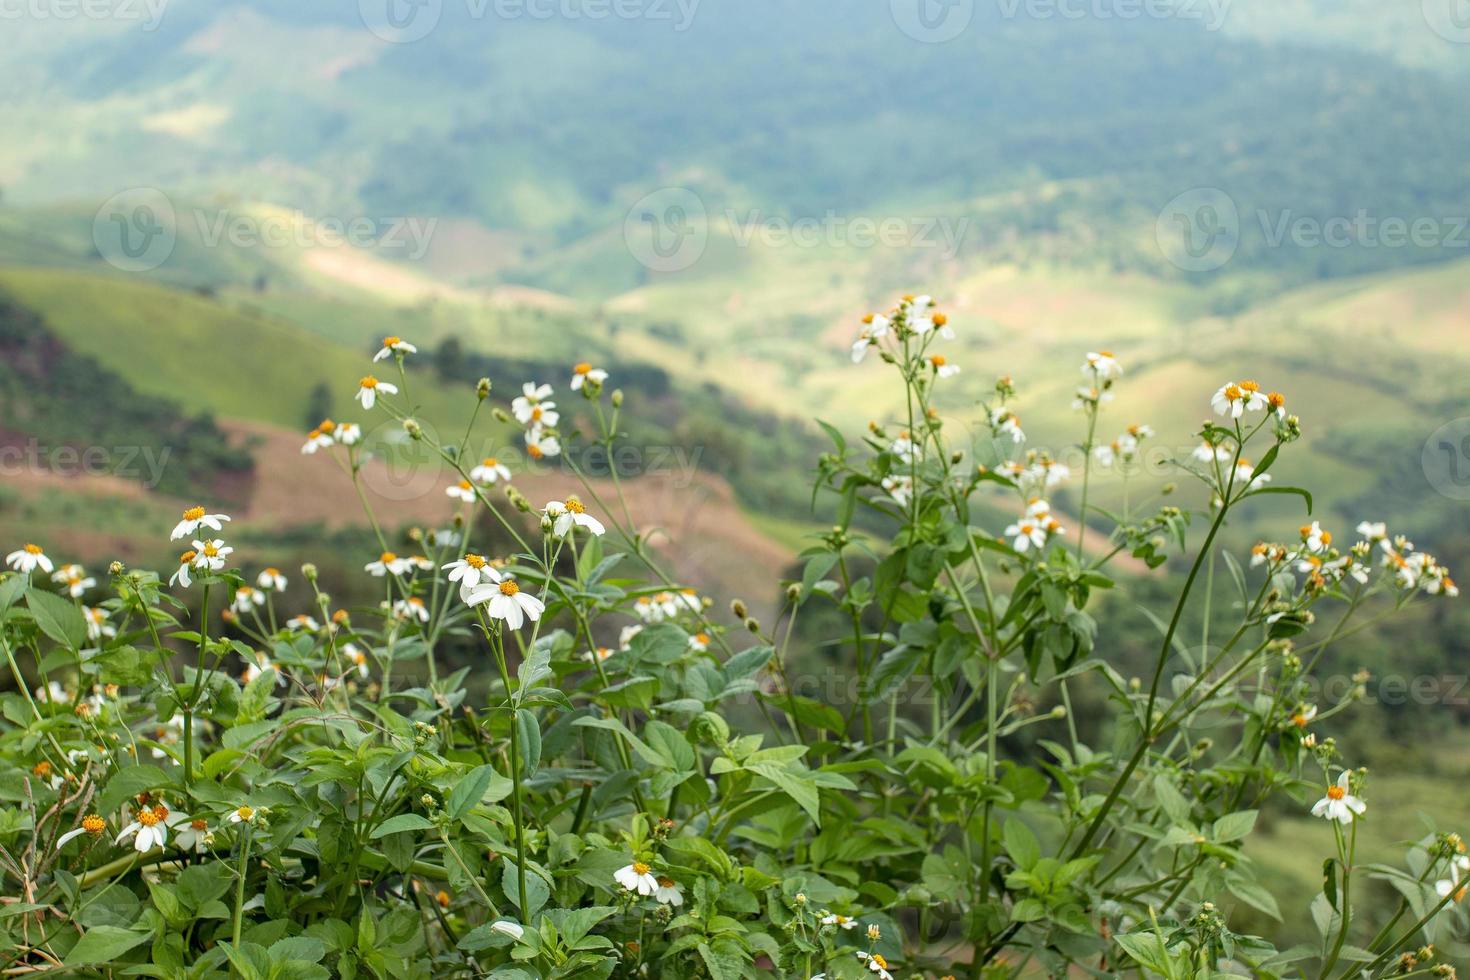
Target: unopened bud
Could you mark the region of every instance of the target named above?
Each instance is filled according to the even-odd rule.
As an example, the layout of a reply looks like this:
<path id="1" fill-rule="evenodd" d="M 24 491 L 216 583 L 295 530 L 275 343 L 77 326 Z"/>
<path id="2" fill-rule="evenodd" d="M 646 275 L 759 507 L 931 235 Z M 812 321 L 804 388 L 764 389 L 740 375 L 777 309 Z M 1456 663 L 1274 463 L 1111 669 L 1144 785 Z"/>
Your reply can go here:
<path id="1" fill-rule="evenodd" d="M 794 602 L 801 598 L 802 589 L 801 584 L 793 583 L 786 590 L 786 596 L 789 601 Z"/>
<path id="2" fill-rule="evenodd" d="M 421 440 L 423 435 L 422 429 L 420 425 L 416 420 L 410 418 L 403 421 L 403 429 L 413 440 Z"/>
<path id="3" fill-rule="evenodd" d="M 478 380 L 476 388 L 477 397 L 482 401 L 489 397 L 492 386 L 490 379 L 483 377 Z"/>
<path id="4" fill-rule="evenodd" d="M 752 633 L 760 633 L 760 623 L 754 617 L 746 619 L 745 624 L 746 629 Z"/>
<path id="5" fill-rule="evenodd" d="M 126 567 L 123 562 L 115 560 L 109 565 L 109 573 L 114 576 L 123 574 L 126 570 Z"/>
<path id="6" fill-rule="evenodd" d="M 737 598 L 732 601 L 730 605 L 731 611 L 735 618 L 743 620 L 748 617 L 748 611 L 747 607 L 743 601 Z"/>
<path id="7" fill-rule="evenodd" d="M 622 389 L 615 389 L 611 396 L 611 403 L 614 408 L 621 408 L 624 400 L 624 395 Z"/>
<path id="8" fill-rule="evenodd" d="M 315 582 L 318 576 L 318 571 L 317 566 L 313 563 L 306 563 L 301 566 L 301 571 L 303 575 L 308 581 Z"/>

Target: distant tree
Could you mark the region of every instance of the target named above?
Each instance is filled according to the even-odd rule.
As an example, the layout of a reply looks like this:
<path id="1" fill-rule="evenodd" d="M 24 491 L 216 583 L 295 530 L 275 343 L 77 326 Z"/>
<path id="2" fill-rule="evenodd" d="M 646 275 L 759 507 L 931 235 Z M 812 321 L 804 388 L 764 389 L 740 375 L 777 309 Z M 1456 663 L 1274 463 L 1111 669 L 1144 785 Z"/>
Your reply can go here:
<path id="1" fill-rule="evenodd" d="M 434 364 L 439 376 L 442 380 L 451 380 L 461 377 L 464 359 L 464 351 L 462 343 L 455 336 L 450 336 L 439 345 L 434 354 Z"/>
<path id="2" fill-rule="evenodd" d="M 325 382 L 318 382 L 312 389 L 308 397 L 305 424 L 305 428 L 309 430 L 314 428 L 323 420 L 329 417 L 331 412 L 332 399 L 330 390 Z"/>

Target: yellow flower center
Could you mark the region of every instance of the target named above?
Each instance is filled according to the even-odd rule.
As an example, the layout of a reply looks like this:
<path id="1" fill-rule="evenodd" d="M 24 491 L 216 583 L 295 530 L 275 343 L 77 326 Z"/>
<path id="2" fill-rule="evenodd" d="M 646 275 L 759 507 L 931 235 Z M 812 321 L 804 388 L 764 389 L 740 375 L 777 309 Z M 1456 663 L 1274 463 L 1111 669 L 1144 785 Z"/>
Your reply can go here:
<path id="1" fill-rule="evenodd" d="M 464 558 L 465 563 L 469 566 L 476 569 L 483 569 L 487 564 L 486 559 L 482 556 L 474 554 L 466 554 Z"/>
<path id="2" fill-rule="evenodd" d="M 1240 389 L 1247 393 L 1254 394 L 1259 392 L 1260 388 L 1259 384 L 1253 381 L 1246 380 L 1248 381 L 1241 381 L 1239 384 Z"/>
<path id="3" fill-rule="evenodd" d="M 528 455 L 535 459 L 540 459 L 545 455 L 539 446 L 533 444 L 528 446 Z"/>
<path id="4" fill-rule="evenodd" d="M 197 552 L 193 550 L 188 550 L 181 554 L 180 559 L 180 564 L 187 564 L 193 561 L 197 556 Z"/>
<path id="5" fill-rule="evenodd" d="M 102 833 L 105 828 L 105 821 L 98 814 L 90 814 L 83 819 L 82 824 L 83 829 L 89 833 L 94 835 Z"/>
<path id="6" fill-rule="evenodd" d="M 207 826 L 207 821 L 201 818 L 192 820 L 190 824 L 191 828 L 197 832 L 202 832 L 206 830 Z"/>
<path id="7" fill-rule="evenodd" d="M 1344 799 L 1346 792 L 1342 787 L 1334 785 L 1327 789 L 1327 797 L 1334 801 Z"/>
<path id="8" fill-rule="evenodd" d="M 543 415 L 543 410 L 540 406 L 536 406 L 531 413 L 531 418 L 538 421 Z"/>
<path id="9" fill-rule="evenodd" d="M 696 642 L 706 645 L 710 642 L 710 638 L 706 633 L 700 632 L 695 635 Z"/>
<path id="10" fill-rule="evenodd" d="M 871 957 L 871 962 L 880 968 L 887 969 L 888 964 L 885 958 L 880 954 L 874 953 Z"/>
<path id="11" fill-rule="evenodd" d="M 372 389 L 376 388 L 379 382 L 374 376 L 369 375 L 362 378 L 360 382 L 360 387 L 364 389 Z"/>
<path id="12" fill-rule="evenodd" d="M 1100 356 L 1104 358 L 1111 358 L 1115 355 L 1109 350 L 1103 350 L 1099 352 Z"/>
<path id="13" fill-rule="evenodd" d="M 42 760 L 32 767 L 32 774 L 39 778 L 43 778 L 48 777 L 52 769 L 51 762 Z"/>
<path id="14" fill-rule="evenodd" d="M 252 820 L 255 812 L 251 806 L 243 805 L 236 809 L 236 815 L 243 821 L 248 821 Z"/>
<path id="15" fill-rule="evenodd" d="M 650 866 L 641 862 L 635 862 L 633 865 L 633 869 L 636 874 L 641 876 L 648 874 L 650 870 Z"/>
<path id="16" fill-rule="evenodd" d="M 1240 387 L 1234 384 L 1226 385 L 1224 394 L 1228 401 L 1233 401 L 1240 400 L 1243 396 Z"/>
<path id="17" fill-rule="evenodd" d="M 205 509 L 201 506 L 196 506 L 183 512 L 183 519 L 189 521 L 196 521 L 205 516 Z"/>
<path id="18" fill-rule="evenodd" d="M 383 346 L 387 348 L 391 348 L 400 343 L 402 338 L 395 336 L 386 336 L 383 341 Z"/>
<path id="19" fill-rule="evenodd" d="M 1305 714 L 1297 713 L 1292 718 L 1292 723 L 1299 728 L 1305 728 L 1309 722 L 1309 720 Z"/>
<path id="20" fill-rule="evenodd" d="M 471 483 L 466 480 L 461 480 L 458 485 L 461 490 L 471 490 Z"/>
<path id="21" fill-rule="evenodd" d="M 391 552 L 383 552 L 380 557 L 380 562 L 386 565 L 397 560 L 396 554 Z"/>
<path id="22" fill-rule="evenodd" d="M 308 434 L 308 440 L 313 441 L 321 437 L 322 433 L 320 429 L 313 429 Z"/>
<path id="23" fill-rule="evenodd" d="M 336 427 L 336 423 L 330 419 L 324 419 L 318 427 L 320 432 L 329 433 L 333 432 Z"/>
<path id="24" fill-rule="evenodd" d="M 499 465 L 497 457 L 487 457 L 482 460 L 482 466 L 489 468 L 493 468 Z"/>
<path id="25" fill-rule="evenodd" d="M 585 507 L 577 497 L 573 496 L 567 499 L 565 503 L 567 511 L 574 514 L 584 514 L 586 511 Z"/>
<path id="26" fill-rule="evenodd" d="M 507 580 L 500 583 L 499 590 L 503 596 L 514 596 L 520 591 L 518 585 L 513 581 Z"/>
<path id="27" fill-rule="evenodd" d="M 936 313 L 930 318 L 936 327 L 944 327 L 947 323 L 947 315 L 943 313 Z"/>
<path id="28" fill-rule="evenodd" d="M 424 607 L 424 602 L 420 597 L 414 596 L 407 600 L 409 605 L 420 608 Z"/>
<path id="29" fill-rule="evenodd" d="M 937 368 L 942 367 L 946 364 L 946 358 L 942 355 L 932 355 L 930 359 L 933 366 Z"/>
<path id="30" fill-rule="evenodd" d="M 592 369 L 592 365 L 587 362 L 582 362 L 575 365 L 572 372 L 576 375 L 588 375 Z"/>
<path id="31" fill-rule="evenodd" d="M 31 555 L 39 555 L 43 553 L 43 549 L 39 546 L 32 543 L 29 543 L 24 546 L 24 550 Z"/>
<path id="32" fill-rule="evenodd" d="M 161 819 L 159 815 L 154 811 L 145 808 L 139 812 L 137 818 L 139 823 L 144 827 L 152 827 L 157 825 Z"/>
<path id="33" fill-rule="evenodd" d="M 218 548 L 212 543 L 208 543 L 203 547 L 203 552 L 206 557 L 218 557 Z"/>
<path id="34" fill-rule="evenodd" d="M 871 324 L 874 319 L 874 314 L 868 313 L 862 317 L 861 322 L 865 324 Z"/>
<path id="35" fill-rule="evenodd" d="M 658 885 L 663 888 L 672 888 L 675 886 L 675 882 L 671 878 L 661 876 L 657 878 Z"/>
<path id="36" fill-rule="evenodd" d="M 1267 396 L 1269 405 L 1274 409 L 1278 409 L 1284 406 L 1285 396 L 1278 392 L 1272 392 Z"/>

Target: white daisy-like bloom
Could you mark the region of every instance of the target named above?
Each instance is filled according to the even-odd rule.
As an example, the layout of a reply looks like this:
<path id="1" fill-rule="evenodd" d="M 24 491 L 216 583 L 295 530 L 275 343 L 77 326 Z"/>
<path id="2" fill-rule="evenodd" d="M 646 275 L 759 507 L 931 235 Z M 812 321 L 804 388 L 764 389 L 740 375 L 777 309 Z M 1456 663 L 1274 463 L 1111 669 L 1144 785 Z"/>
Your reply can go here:
<path id="1" fill-rule="evenodd" d="M 243 615 L 263 605 L 265 600 L 264 594 L 259 590 L 250 586 L 241 586 L 236 591 L 229 608 L 236 613 Z"/>
<path id="2" fill-rule="evenodd" d="M 637 861 L 618 870 L 614 874 L 615 881 L 627 891 L 646 897 L 655 895 L 659 888 L 658 880 L 652 875 L 650 866 L 642 862 Z"/>
<path id="3" fill-rule="evenodd" d="M 588 379 L 599 384 L 606 381 L 608 374 L 606 370 L 595 368 L 588 362 L 583 362 L 574 366 L 569 388 L 574 391 L 581 390 Z"/>
<path id="4" fill-rule="evenodd" d="M 1081 369 L 1084 375 L 1094 376 L 1100 380 L 1107 380 L 1123 374 L 1123 370 L 1119 362 L 1111 351 L 1104 351 L 1088 352 L 1084 364 Z"/>
<path id="5" fill-rule="evenodd" d="M 224 569 L 228 556 L 234 551 L 233 547 L 226 545 L 222 539 L 212 539 L 207 541 L 195 539 L 192 543 L 194 549 L 197 553 L 193 563 L 196 569 L 206 569 L 212 571 L 218 571 Z"/>
<path id="6" fill-rule="evenodd" d="M 1237 463 L 1235 469 L 1235 480 L 1238 485 L 1243 485 L 1250 490 L 1269 483 L 1272 479 L 1270 474 L 1255 475 L 1254 465 L 1248 460 L 1240 459 Z"/>
<path id="7" fill-rule="evenodd" d="M 396 355 L 400 356 L 418 352 L 417 346 L 402 340 L 396 336 L 387 336 L 383 340 L 381 349 L 374 356 L 373 361 L 377 362 Z"/>
<path id="8" fill-rule="evenodd" d="M 86 575 L 84 568 L 80 565 L 74 564 L 67 564 L 59 567 L 52 576 L 52 581 L 62 586 L 61 590 L 71 598 L 81 598 L 88 589 L 95 587 L 96 579 Z"/>
<path id="9" fill-rule="evenodd" d="M 682 893 L 682 887 L 670 878 L 660 875 L 657 879 L 657 888 L 653 896 L 658 902 L 675 907 L 682 905 L 684 901 Z"/>
<path id="10" fill-rule="evenodd" d="M 892 474 L 882 480 L 882 486 L 885 492 L 901 507 L 907 507 L 912 497 L 913 485 L 913 479 L 909 476 Z"/>
<path id="11" fill-rule="evenodd" d="M 648 596 L 640 596 L 635 600 L 634 607 L 635 614 L 646 623 L 659 623 L 665 618 L 665 611 L 663 605 Z"/>
<path id="12" fill-rule="evenodd" d="M 1046 499 L 1039 497 L 1032 497 L 1027 502 L 1025 515 L 1030 518 L 1036 518 L 1044 520 L 1050 516 L 1051 512 L 1051 508 L 1049 503 Z"/>
<path id="13" fill-rule="evenodd" d="M 1260 411 L 1269 407 L 1269 399 L 1260 389 L 1259 385 L 1253 381 L 1239 381 L 1225 384 L 1215 393 L 1211 400 L 1212 407 L 1218 415 L 1238 420 L 1245 411 Z"/>
<path id="14" fill-rule="evenodd" d="M 688 639 L 688 646 L 693 650 L 700 652 L 704 652 L 708 650 L 710 645 L 711 639 L 709 635 L 703 632 L 692 634 Z"/>
<path id="15" fill-rule="evenodd" d="M 355 396 L 365 409 L 372 409 L 379 394 L 398 394 L 398 388 L 389 382 L 381 381 L 371 375 L 366 375 L 360 381 L 359 388 Z"/>
<path id="16" fill-rule="evenodd" d="M 337 441 L 346 446 L 356 445 L 362 438 L 362 429 L 357 423 L 343 423 L 337 427 L 335 434 Z"/>
<path id="17" fill-rule="evenodd" d="M 674 598 L 675 605 L 681 605 L 691 612 L 698 613 L 702 612 L 704 608 L 704 601 L 695 590 L 686 588 L 680 590 Z"/>
<path id="18" fill-rule="evenodd" d="M 202 526 L 217 531 L 223 531 L 222 524 L 231 520 L 229 516 L 222 514 L 208 514 L 202 506 L 196 506 L 183 512 L 181 521 L 176 525 L 171 534 L 171 540 L 176 540 L 187 536 L 191 536 Z"/>
<path id="19" fill-rule="evenodd" d="M 991 410 L 990 423 L 998 434 L 1008 436 L 1014 443 L 1018 445 L 1024 442 L 1026 438 L 1017 415 L 1005 408 L 997 408 Z"/>
<path id="20" fill-rule="evenodd" d="M 78 827 L 61 835 L 58 839 L 56 846 L 58 851 L 70 841 L 84 834 L 94 837 L 100 836 L 106 829 L 105 819 L 94 813 L 86 816 Z"/>
<path id="21" fill-rule="evenodd" d="M 476 492 L 470 481 L 462 480 L 446 488 L 445 492 L 447 496 L 465 503 L 473 503 L 477 498 Z"/>
<path id="22" fill-rule="evenodd" d="M 168 814 L 166 807 L 155 809 L 144 807 L 137 812 L 134 821 L 126 826 L 115 840 L 114 844 L 122 844 L 125 840 L 132 839 L 134 849 L 139 853 L 145 853 L 155 848 L 161 848 L 166 844 L 168 837 L 168 829 L 166 821 Z"/>
<path id="23" fill-rule="evenodd" d="M 375 577 L 383 577 L 388 574 L 392 574 L 396 576 L 405 574 L 413 568 L 413 562 L 392 552 L 383 552 L 378 559 L 365 565 L 364 570 Z"/>
<path id="24" fill-rule="evenodd" d="M 1070 468 L 1064 464 L 1048 458 L 1041 458 L 1028 467 L 1017 463 L 1002 465 L 1001 470 L 1009 475 L 1019 477 L 1043 490 L 1052 490 L 1071 476 Z"/>
<path id="25" fill-rule="evenodd" d="M 319 623 L 310 615 L 304 614 L 292 617 L 285 622 L 285 627 L 290 630 L 295 631 L 318 632 L 321 628 Z"/>
<path id="26" fill-rule="evenodd" d="M 484 457 L 480 463 L 470 471 L 470 479 L 481 484 L 491 485 L 503 481 L 508 483 L 511 479 L 511 471 L 495 457 Z"/>
<path id="27" fill-rule="evenodd" d="M 889 965 L 885 957 L 877 953 L 869 953 L 862 951 L 857 951 L 857 958 L 866 964 L 869 970 L 876 974 L 880 980 L 892 980 L 892 974 L 886 969 Z"/>
<path id="28" fill-rule="evenodd" d="M 188 588 L 192 585 L 190 570 L 198 552 L 191 550 L 183 552 L 180 556 L 180 563 L 176 571 L 170 578 L 169 582 L 170 586 L 179 585 Z"/>
<path id="29" fill-rule="evenodd" d="M 891 319 L 887 316 L 879 314 L 868 314 L 863 319 L 864 328 L 863 333 L 873 341 L 886 337 L 891 331 Z"/>
<path id="30" fill-rule="evenodd" d="M 109 614 L 107 610 L 99 607 L 83 607 L 83 612 L 88 639 L 95 643 L 105 637 L 109 638 L 117 635 L 116 628 L 108 624 Z"/>
<path id="31" fill-rule="evenodd" d="M 247 663 L 244 676 L 246 683 L 252 682 L 267 672 L 274 674 L 274 685 L 279 687 L 288 683 L 283 671 L 267 656 L 263 653 L 256 653 L 253 661 Z"/>
<path id="32" fill-rule="evenodd" d="M 523 384 L 523 394 L 512 401 L 512 413 L 522 425 L 542 425 L 553 428 L 560 414 L 555 411 L 556 403 L 551 398 L 553 391 L 551 385 L 528 382 Z"/>
<path id="33" fill-rule="evenodd" d="M 540 427 L 533 427 L 526 432 L 524 438 L 528 455 L 533 459 L 537 460 L 556 456 L 560 454 L 561 448 L 559 441 L 553 433 Z"/>
<path id="34" fill-rule="evenodd" d="M 1091 406 L 1104 404 L 1114 400 L 1114 396 L 1111 391 L 1095 387 L 1081 386 L 1076 390 L 1076 394 L 1070 406 L 1075 410 L 1080 410 Z"/>
<path id="35" fill-rule="evenodd" d="M 673 593 L 666 591 L 661 591 L 654 596 L 654 600 L 661 605 L 664 615 L 671 618 L 676 616 L 683 611 L 684 603 Z"/>
<path id="36" fill-rule="evenodd" d="M 929 357 L 929 362 L 937 377 L 942 379 L 951 377 L 961 372 L 961 368 L 959 366 L 949 363 L 943 355 L 936 354 Z"/>
<path id="37" fill-rule="evenodd" d="M 1465 898 L 1467 887 L 1464 883 L 1466 873 L 1470 871 L 1470 856 L 1459 854 L 1452 857 L 1449 863 L 1450 878 L 1437 880 L 1435 884 L 1436 893 L 1442 898 L 1448 897 L 1454 892 L 1454 902 L 1459 903 Z"/>
<path id="38" fill-rule="evenodd" d="M 41 547 L 33 543 L 28 543 L 6 556 L 6 562 L 10 567 L 23 574 L 29 574 L 38 568 L 48 574 L 54 572 L 54 566 L 50 558 L 45 555 Z"/>
<path id="39" fill-rule="evenodd" d="M 268 567 L 257 576 L 256 584 L 260 589 L 278 592 L 284 592 L 287 586 L 287 580 L 278 568 Z"/>
<path id="40" fill-rule="evenodd" d="M 370 671 L 368 658 L 365 652 L 354 644 L 349 642 L 340 647 L 341 652 L 348 662 L 352 664 L 360 678 L 368 678 Z"/>
<path id="41" fill-rule="evenodd" d="M 936 328 L 934 309 L 935 305 L 933 299 L 928 294 L 914 297 L 905 297 L 899 307 L 905 314 L 905 319 L 908 327 L 918 335 L 923 336 Z"/>
<path id="42" fill-rule="evenodd" d="M 889 450 L 902 462 L 908 464 L 913 462 L 917 453 L 917 448 L 909 433 L 905 431 L 890 445 Z"/>
<path id="43" fill-rule="evenodd" d="M 461 588 L 473 588 L 483 580 L 498 584 L 503 577 L 489 562 L 484 556 L 467 553 L 461 558 L 441 566 L 449 572 L 447 577 L 450 582 L 458 582 Z"/>
<path id="44" fill-rule="evenodd" d="M 181 851 L 203 854 L 208 851 L 214 838 L 208 827 L 208 822 L 203 818 L 190 818 L 187 814 L 170 814 L 167 822 L 174 832 L 174 843 Z"/>
<path id="45" fill-rule="evenodd" d="M 549 501 L 542 512 L 553 521 L 552 532 L 558 538 L 564 537 L 576 527 L 583 527 L 596 536 L 602 536 L 605 532 L 604 526 L 597 520 L 586 513 L 586 509 L 578 497 L 570 496 L 564 501 Z"/>
<path id="46" fill-rule="evenodd" d="M 1293 713 L 1290 719 L 1291 724 L 1297 728 L 1304 729 L 1315 719 L 1318 713 L 1318 707 L 1315 705 L 1306 705 L 1301 707 Z"/>
<path id="47" fill-rule="evenodd" d="M 1012 547 L 1018 552 L 1024 553 L 1032 547 L 1039 549 L 1045 546 L 1047 535 L 1046 527 L 1043 521 L 1028 517 L 1008 526 L 1004 532 L 1005 536 L 1011 539 Z"/>
<path id="48" fill-rule="evenodd" d="M 461 594 L 469 606 L 487 604 L 486 613 L 490 618 L 504 621 L 508 629 L 517 630 L 527 621 L 538 621 L 544 611 L 544 605 L 539 599 L 521 590 L 515 581 L 507 578 L 497 583 L 484 583 Z"/>
<path id="49" fill-rule="evenodd" d="M 820 925 L 833 926 L 846 930 L 850 930 L 857 927 L 858 923 L 856 919 L 848 916 L 837 913 L 829 912 L 820 919 Z"/>
<path id="50" fill-rule="evenodd" d="M 520 924 L 507 920 L 497 920 L 490 925 L 491 931 L 508 936 L 515 940 L 520 940 L 524 934 L 524 929 Z"/>
<path id="51" fill-rule="evenodd" d="M 621 629 L 619 637 L 619 648 L 624 650 L 628 649 L 632 641 L 645 627 L 641 624 L 631 624 Z"/>
<path id="52" fill-rule="evenodd" d="M 1356 532 L 1370 542 L 1386 542 L 1388 538 L 1387 530 L 1385 522 L 1373 522 L 1363 521 L 1357 525 Z"/>
<path id="53" fill-rule="evenodd" d="M 227 819 L 228 823 L 235 825 L 243 823 L 248 824 L 253 824 L 261 811 L 246 804 L 242 804 L 230 813 Z"/>
<path id="54" fill-rule="evenodd" d="M 1320 552 L 1330 546 L 1332 539 L 1331 533 L 1322 529 L 1319 522 L 1314 520 L 1309 525 L 1301 527 L 1301 536 L 1306 549 L 1310 552 Z"/>
<path id="55" fill-rule="evenodd" d="M 1222 445 L 1218 445 L 1204 439 L 1201 444 L 1192 451 L 1193 458 L 1202 462 L 1226 462 L 1231 458 L 1232 454 L 1230 450 Z"/>
<path id="56" fill-rule="evenodd" d="M 54 680 L 48 680 L 44 686 L 35 690 L 34 696 L 37 701 L 58 704 L 69 702 L 70 698 L 65 689 L 60 683 Z"/>
<path id="57" fill-rule="evenodd" d="M 161 723 L 150 732 L 152 740 L 157 744 L 150 749 L 151 756 L 155 759 L 169 759 L 174 766 L 179 764 L 163 747 L 178 744 L 183 730 L 184 720 L 182 714 L 175 714 L 166 721 Z"/>
<path id="58" fill-rule="evenodd" d="M 1359 798 L 1350 793 L 1350 773 L 1345 770 L 1338 778 L 1336 784 L 1328 787 L 1325 796 L 1312 807 L 1312 815 L 1346 824 L 1352 823 L 1355 817 L 1365 812 L 1366 804 Z"/>
<path id="59" fill-rule="evenodd" d="M 423 599 L 417 596 L 412 596 L 404 600 L 395 601 L 392 608 L 394 616 L 401 619 L 415 619 L 422 623 L 428 623 L 430 616 L 428 609 Z"/>
<path id="60" fill-rule="evenodd" d="M 319 428 L 310 431 L 301 449 L 301 454 L 314 454 L 324 448 L 330 448 L 334 443 L 333 436 Z"/>
<path id="61" fill-rule="evenodd" d="M 851 346 L 851 359 L 853 364 L 860 364 L 865 360 L 868 350 L 875 342 L 869 331 L 863 330 Z"/>
<path id="62" fill-rule="evenodd" d="M 605 661 L 612 656 L 615 651 L 607 647 L 599 647 L 585 652 L 582 656 L 583 660 L 590 663 L 596 663 Z"/>

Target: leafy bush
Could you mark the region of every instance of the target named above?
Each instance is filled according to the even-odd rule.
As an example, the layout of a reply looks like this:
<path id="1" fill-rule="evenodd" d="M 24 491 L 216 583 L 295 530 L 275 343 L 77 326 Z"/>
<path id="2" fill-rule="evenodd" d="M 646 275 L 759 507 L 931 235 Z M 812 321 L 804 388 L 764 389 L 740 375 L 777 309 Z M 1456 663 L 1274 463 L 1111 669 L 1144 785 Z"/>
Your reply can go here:
<path id="1" fill-rule="evenodd" d="M 1184 547 L 1193 516 L 1169 504 L 1107 515 L 1086 504 L 1094 467 L 1129 467 L 1152 430 L 1134 425 L 1109 442 L 1097 437 L 1122 366 L 1109 352 L 1088 353 L 1076 402 L 1086 431 L 1080 514 L 1065 519 L 1044 496 L 1070 474 L 1045 453 L 1025 453 L 1011 379 L 1000 379 L 983 418 L 991 439 L 955 446 L 933 401 L 955 369 L 936 349 L 952 328 L 923 296 L 867 321 L 853 357 L 876 351 L 901 378 L 903 423 L 850 440 L 831 426 L 816 488 L 836 505 L 837 523 L 806 552 L 776 624 L 759 624 L 736 599 L 729 619 L 667 575 L 646 534 L 629 525 L 618 474 L 585 483 L 586 499 L 530 503 L 499 464 L 461 458 L 492 387 L 481 382 L 463 442 L 440 445 L 406 413 L 408 343 L 390 337 L 377 357 L 400 365 L 397 381 L 362 379 L 363 408 L 390 413 L 461 473 L 445 493 L 518 543 L 504 560 L 476 553 L 473 518 L 422 539 L 425 554 L 397 554 L 370 511 L 381 554 L 363 565 L 383 594 L 379 606 L 340 610 L 303 566 L 316 603 L 307 610 L 277 609 L 287 578 L 274 568 L 247 575 L 230 565 L 227 516 L 191 508 L 172 534 L 189 546 L 168 576 L 113 565 L 108 597 L 88 605 L 98 582 L 31 545 L 13 551 L 0 591 L 0 645 L 17 689 L 0 700 L 4 968 L 13 974 L 286 977 L 480 975 L 499 977 L 996 977 L 1087 969 L 1100 975 L 1370 977 L 1454 972 L 1429 947 L 1464 928 L 1465 844 L 1451 832 L 1409 843 L 1403 868 L 1358 863 L 1357 826 L 1372 813 L 1368 778 L 1312 725 L 1351 704 L 1305 704 L 1306 681 L 1326 650 L 1378 618 L 1456 587 L 1435 559 L 1371 522 L 1346 549 L 1315 521 L 1240 562 L 1213 547 L 1231 512 L 1251 498 L 1311 508 L 1309 492 L 1272 483 L 1272 466 L 1302 431 L 1280 397 L 1243 380 L 1222 385 L 1196 452 L 1176 465 L 1203 487 L 1205 534 L 1176 597 L 1155 615 L 1158 655 L 1149 676 L 1126 679 L 1103 654 L 1107 628 L 1087 612 L 1125 558 L 1136 577 Z M 1261 805 L 1273 796 L 1322 817 L 1324 885 L 1311 910 L 1321 933 L 1283 949 L 1230 928 L 1235 908 L 1278 914 L 1271 876 L 1244 853 Z M 843 624 L 828 641 L 849 665 L 820 698 L 792 671 L 790 636 L 804 613 Z M 562 451 L 551 386 L 530 384 L 498 415 L 521 423 L 532 456 Z M 570 384 L 609 450 L 619 437 L 623 398 L 601 370 L 579 364 Z M 1107 686 L 1111 715 L 1101 745 L 1079 740 L 1069 690 L 1088 678 Z M 1228 609 L 1207 610 L 1198 646 L 1179 633 L 1181 618 L 1219 562 L 1238 592 Z M 354 481 L 364 461 L 356 425 L 317 427 L 304 450 L 336 455 Z M 484 667 L 441 673 L 438 652 L 447 643 L 477 642 Z M 1019 515 L 998 534 L 970 516 L 983 497 Z M 851 529 L 859 512 L 894 531 L 886 548 Z M 1371 881 L 1394 888 L 1396 907 L 1362 902 Z M 182 589 L 200 596 L 199 621 L 183 622 Z M 541 534 L 524 535 L 518 512 L 539 516 Z M 1089 538 L 1087 516 L 1112 525 Z"/>

